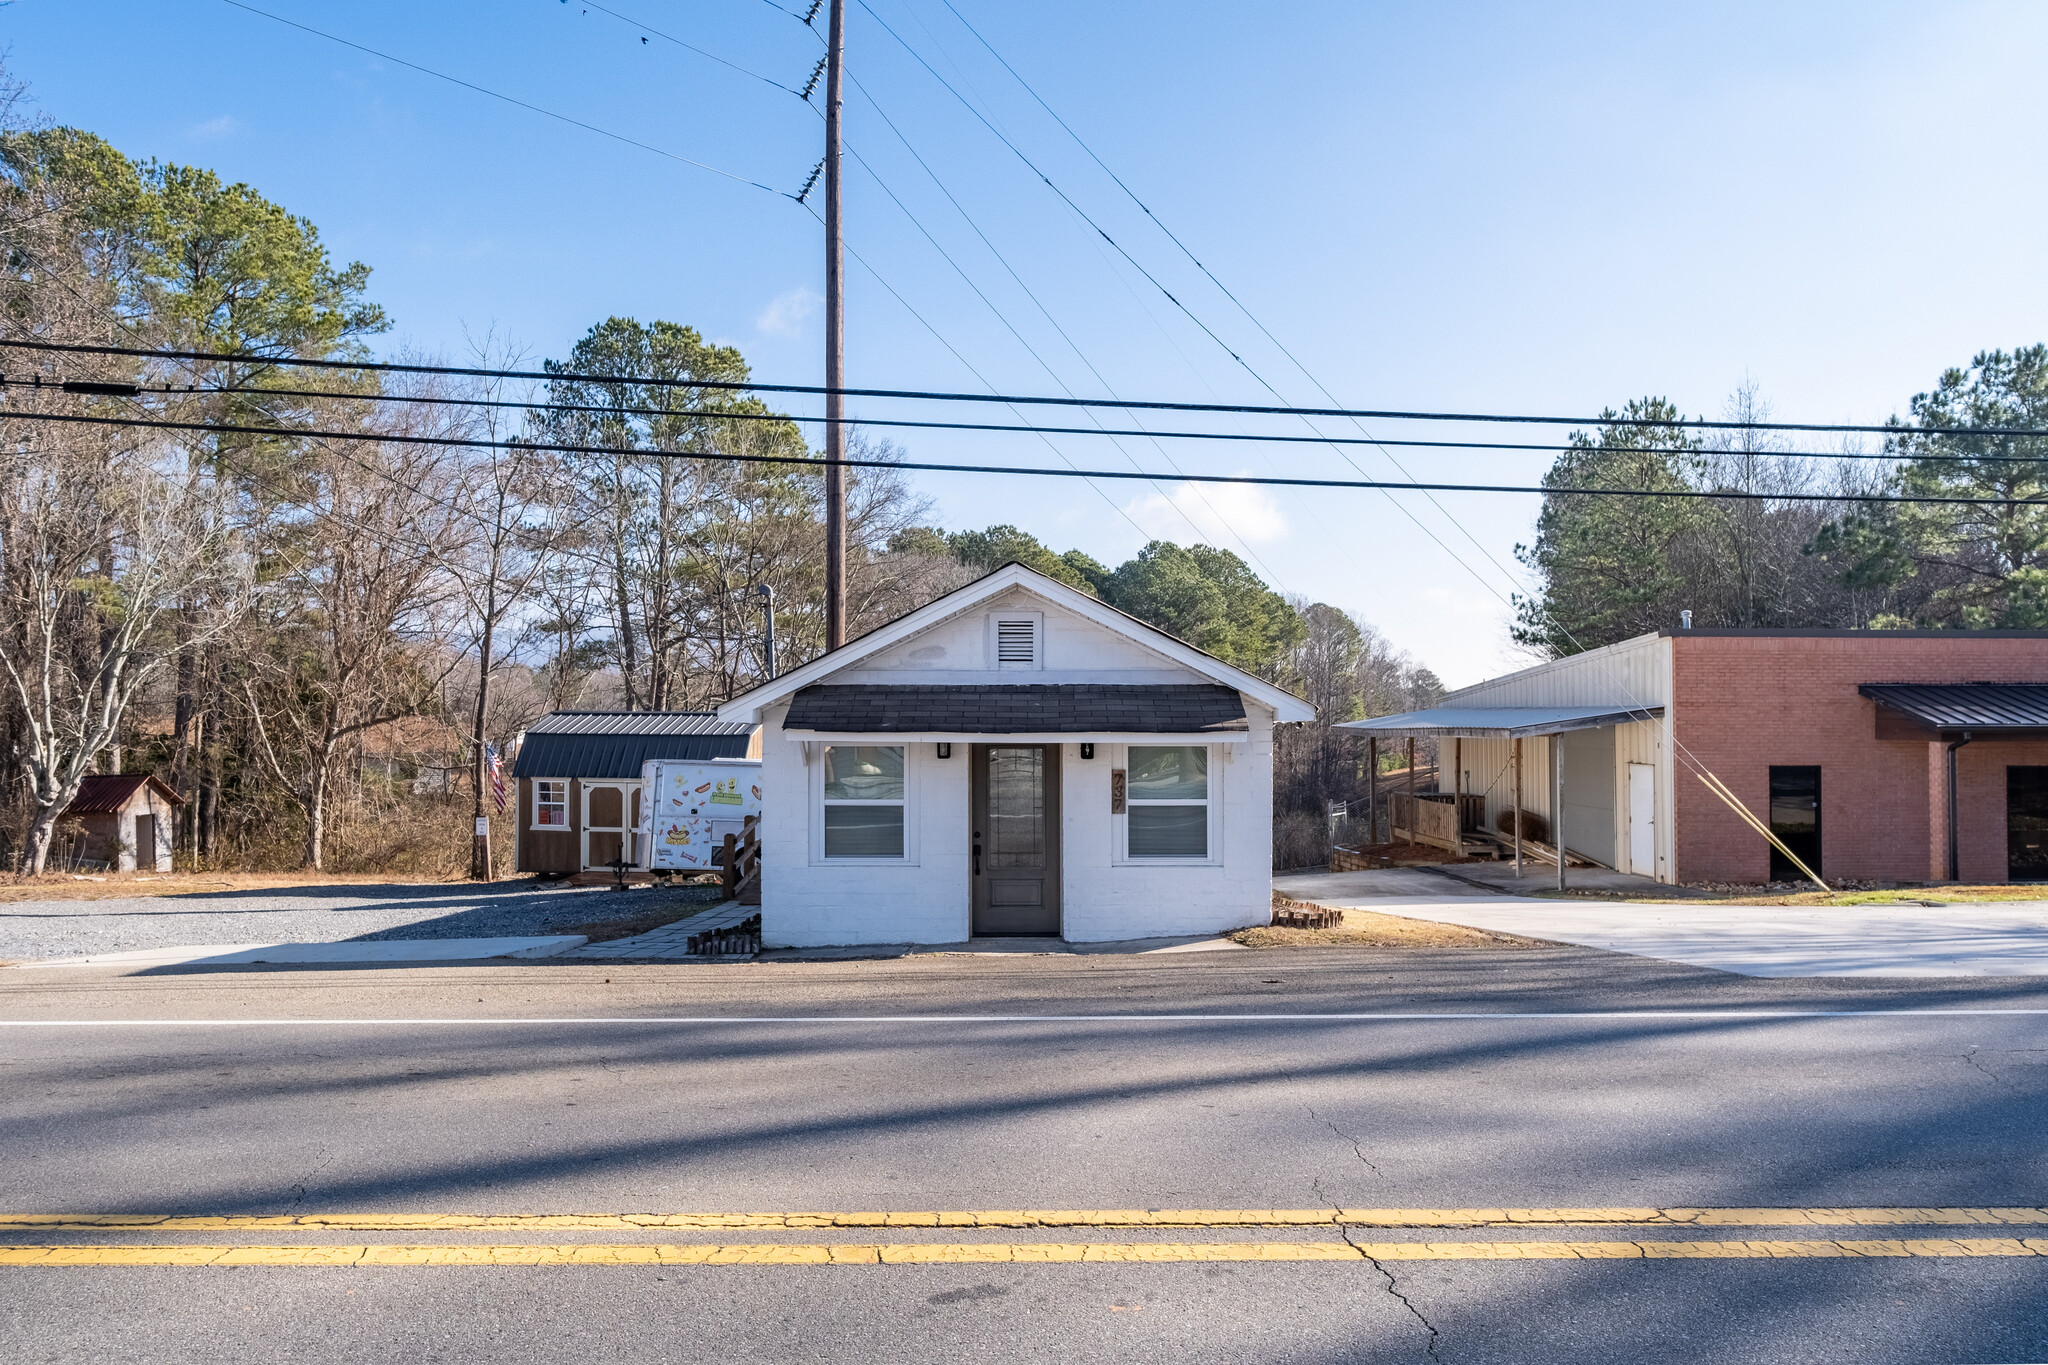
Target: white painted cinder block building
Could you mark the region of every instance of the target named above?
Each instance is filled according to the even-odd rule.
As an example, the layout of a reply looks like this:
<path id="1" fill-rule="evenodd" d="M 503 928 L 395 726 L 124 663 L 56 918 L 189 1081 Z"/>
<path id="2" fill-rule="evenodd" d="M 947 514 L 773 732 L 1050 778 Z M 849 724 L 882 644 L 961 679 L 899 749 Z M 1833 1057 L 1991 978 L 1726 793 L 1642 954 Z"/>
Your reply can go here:
<path id="1" fill-rule="evenodd" d="M 961 942 L 975 935 L 1051 935 L 1082 942 L 1212 933 L 1269 920 L 1274 723 L 1312 720 L 1308 703 L 1054 580 L 1014 563 L 722 706 L 719 718 L 763 725 L 762 912 L 764 946 Z"/>

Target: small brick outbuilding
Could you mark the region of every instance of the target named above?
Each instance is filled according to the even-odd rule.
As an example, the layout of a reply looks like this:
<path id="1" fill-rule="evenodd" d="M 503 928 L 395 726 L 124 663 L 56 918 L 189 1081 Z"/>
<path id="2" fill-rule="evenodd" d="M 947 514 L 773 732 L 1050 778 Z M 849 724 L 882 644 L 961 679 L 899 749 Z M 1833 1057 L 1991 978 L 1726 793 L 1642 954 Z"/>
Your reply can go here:
<path id="1" fill-rule="evenodd" d="M 1557 822 L 1565 846 L 1602 864 L 1670 883 L 1796 880 L 1796 869 L 1700 778 L 1709 772 L 1825 879 L 1971 882 L 2048 881 L 2048 631 L 1668 630 L 1542 664 L 1448 694 L 1438 709 L 1351 723 L 1366 735 L 1437 737 L 1444 771 L 1482 801 L 1488 828 L 1511 807 L 1519 749 L 1524 808 Z M 1516 715 L 1534 708 L 1582 708 L 1607 718 L 1534 738 L 1514 739 Z"/>
<path id="2" fill-rule="evenodd" d="M 175 811 L 185 803 L 167 784 L 150 774 L 88 775 L 60 820 L 82 822 L 86 834 L 76 856 L 122 871 L 148 870 L 172 872 L 172 843 L 176 826 Z"/>

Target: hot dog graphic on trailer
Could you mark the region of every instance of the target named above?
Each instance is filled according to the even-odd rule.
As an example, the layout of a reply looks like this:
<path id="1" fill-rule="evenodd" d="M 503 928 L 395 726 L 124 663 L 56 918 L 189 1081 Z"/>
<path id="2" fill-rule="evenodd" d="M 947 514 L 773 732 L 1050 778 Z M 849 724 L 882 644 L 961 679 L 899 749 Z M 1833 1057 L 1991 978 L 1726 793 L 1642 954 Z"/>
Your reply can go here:
<path id="1" fill-rule="evenodd" d="M 742 836 L 747 815 L 759 816 L 762 792 L 759 760 L 648 760 L 643 769 L 643 779 L 656 824 L 650 844 L 650 866 L 658 870 L 691 871 L 714 870 L 727 833 Z"/>

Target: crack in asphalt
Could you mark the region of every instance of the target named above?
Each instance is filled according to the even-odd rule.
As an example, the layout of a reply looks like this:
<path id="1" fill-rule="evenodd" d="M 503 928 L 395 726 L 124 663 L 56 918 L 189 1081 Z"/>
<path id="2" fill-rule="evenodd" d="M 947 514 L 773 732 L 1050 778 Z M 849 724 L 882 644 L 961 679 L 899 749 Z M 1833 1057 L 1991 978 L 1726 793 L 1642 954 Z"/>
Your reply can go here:
<path id="1" fill-rule="evenodd" d="M 1997 1085 L 2010 1089 L 2014 1088 L 2012 1083 L 1989 1069 L 1978 1060 L 1979 1049 L 1973 1047 L 1960 1057 L 1973 1068 Z"/>
<path id="2" fill-rule="evenodd" d="M 1332 1121 L 1321 1117 L 1311 1106 L 1303 1105 L 1311 1118 L 1329 1128 L 1331 1132 L 1351 1146 L 1356 1158 L 1372 1172 L 1375 1178 L 1384 1180 L 1385 1176 L 1378 1166 L 1364 1154 L 1360 1140 L 1344 1132 Z"/>
<path id="3" fill-rule="evenodd" d="M 1430 1361 L 1440 1361 L 1439 1346 L 1440 1332 L 1402 1290 L 1394 1274 L 1376 1257 L 1352 1239 L 1350 1227 L 1338 1222 L 1337 1227 L 1346 1244 L 1351 1247 L 1385 1279 L 1387 1292 L 1396 1299 L 1426 1332 L 1425 1351 Z"/>

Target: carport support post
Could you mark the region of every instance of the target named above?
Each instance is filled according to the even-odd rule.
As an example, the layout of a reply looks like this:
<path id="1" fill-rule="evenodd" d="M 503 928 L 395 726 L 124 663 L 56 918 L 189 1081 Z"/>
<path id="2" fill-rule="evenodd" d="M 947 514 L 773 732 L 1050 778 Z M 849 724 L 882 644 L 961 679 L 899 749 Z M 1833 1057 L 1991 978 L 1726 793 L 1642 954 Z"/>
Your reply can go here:
<path id="1" fill-rule="evenodd" d="M 1550 736 L 1548 747 L 1553 779 L 1552 822 L 1552 841 L 1557 863 L 1557 889 L 1562 892 L 1566 889 L 1566 856 L 1563 841 L 1563 802 L 1564 784 L 1561 733 Z"/>
<path id="2" fill-rule="evenodd" d="M 1462 798 L 1463 794 L 1462 737 L 1454 739 L 1453 759 L 1454 771 L 1454 827 L 1457 843 L 1456 857 L 1463 857 Z M 1441 756 L 1439 739 L 1439 760 Z"/>
<path id="3" fill-rule="evenodd" d="M 1416 742 L 1412 735 L 1406 741 L 1406 779 L 1405 786 L 1408 799 L 1408 811 L 1410 818 L 1407 842 L 1411 848 L 1414 844 L 1414 827 L 1416 823 L 1414 804 L 1416 786 L 1415 782 Z"/>
<path id="4" fill-rule="evenodd" d="M 1367 814 L 1368 831 L 1367 844 L 1377 844 L 1379 840 L 1377 785 L 1378 751 L 1377 736 L 1368 739 L 1368 765 L 1367 781 L 1368 791 Z"/>
<path id="5" fill-rule="evenodd" d="M 1514 865 L 1517 879 L 1522 875 L 1523 856 L 1522 841 L 1523 809 L 1523 740 L 1517 736 L 1513 741 L 1513 760 L 1514 776 L 1513 793 Z"/>

